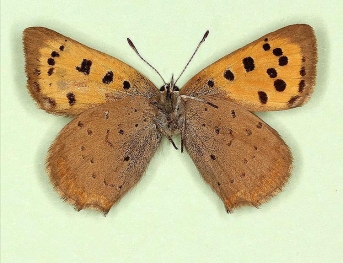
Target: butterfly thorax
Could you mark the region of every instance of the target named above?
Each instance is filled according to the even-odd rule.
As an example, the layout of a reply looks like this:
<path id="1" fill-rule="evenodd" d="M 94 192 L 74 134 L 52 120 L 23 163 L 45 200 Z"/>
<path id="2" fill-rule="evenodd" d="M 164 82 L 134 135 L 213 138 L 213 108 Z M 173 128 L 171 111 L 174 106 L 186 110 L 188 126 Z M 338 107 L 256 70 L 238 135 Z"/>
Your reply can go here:
<path id="1" fill-rule="evenodd" d="M 157 109 L 157 112 L 155 122 L 158 128 L 166 137 L 170 139 L 172 135 L 179 134 L 183 125 L 183 120 L 182 115 L 183 109 L 181 101 L 181 98 L 179 94 L 179 88 L 173 85 L 173 82 L 166 84 L 160 88 L 160 94 L 154 103 Z"/>

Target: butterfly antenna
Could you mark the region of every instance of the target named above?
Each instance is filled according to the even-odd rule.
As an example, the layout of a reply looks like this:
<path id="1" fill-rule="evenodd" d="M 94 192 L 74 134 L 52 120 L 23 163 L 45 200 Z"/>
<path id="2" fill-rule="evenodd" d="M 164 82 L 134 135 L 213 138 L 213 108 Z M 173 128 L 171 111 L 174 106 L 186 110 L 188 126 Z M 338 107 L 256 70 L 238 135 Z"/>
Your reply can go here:
<path id="1" fill-rule="evenodd" d="M 202 39 L 197 46 L 194 52 L 189 60 L 183 70 L 180 74 L 179 76 L 174 83 L 175 86 L 176 83 L 184 72 L 192 60 L 194 56 L 197 52 L 201 45 L 205 40 L 207 37 L 209 33 L 209 30 L 207 30 L 204 35 Z"/>
<path id="2" fill-rule="evenodd" d="M 164 83 L 165 84 L 166 84 L 165 80 L 163 78 L 160 73 L 159 73 L 155 67 L 154 67 L 142 57 L 133 43 L 128 37 L 127 39 L 128 43 L 130 46 L 141 59 L 156 72 L 160 77 Z"/>

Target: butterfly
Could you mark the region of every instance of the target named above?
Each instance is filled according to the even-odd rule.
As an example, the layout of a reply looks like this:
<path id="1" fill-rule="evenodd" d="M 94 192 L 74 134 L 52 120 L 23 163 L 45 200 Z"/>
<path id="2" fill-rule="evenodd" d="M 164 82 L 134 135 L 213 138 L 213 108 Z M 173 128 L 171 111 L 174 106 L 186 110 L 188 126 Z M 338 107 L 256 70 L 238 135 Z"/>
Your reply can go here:
<path id="1" fill-rule="evenodd" d="M 187 151 L 203 178 L 220 197 L 228 212 L 243 205 L 259 206 L 281 191 L 291 174 L 292 158 L 290 150 L 278 133 L 252 112 L 259 111 L 285 110 L 303 105 L 309 99 L 315 84 L 317 54 L 316 39 L 312 26 L 296 23 L 266 35 L 211 64 L 190 79 L 182 89 L 178 88 L 173 78 L 159 89 L 147 78 L 135 69 L 121 61 L 49 29 L 41 27 L 31 27 L 24 30 L 23 37 L 28 89 L 40 108 L 50 113 L 75 117 L 61 131 L 49 149 L 46 164 L 47 171 L 54 187 L 63 199 L 74 205 L 75 209 L 94 208 L 106 214 L 116 202 L 138 182 L 165 135 L 176 149 L 172 136 L 181 134 L 181 151 Z M 132 42 L 128 39 L 130 46 L 139 54 Z M 206 40 L 207 32 L 200 43 Z"/>

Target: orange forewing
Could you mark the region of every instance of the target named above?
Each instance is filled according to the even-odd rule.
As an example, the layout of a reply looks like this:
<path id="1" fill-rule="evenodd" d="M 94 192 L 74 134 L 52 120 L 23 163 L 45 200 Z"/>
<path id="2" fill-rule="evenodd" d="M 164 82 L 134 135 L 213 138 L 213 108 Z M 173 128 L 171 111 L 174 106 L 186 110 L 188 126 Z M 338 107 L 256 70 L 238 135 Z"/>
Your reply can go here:
<path id="1" fill-rule="evenodd" d="M 150 81 L 136 70 L 119 60 L 96 50 L 90 48 L 78 42 L 49 29 L 41 27 L 31 27 L 24 30 L 24 47 L 26 58 L 26 70 L 28 77 L 28 88 L 31 94 L 41 108 L 51 113 L 67 115 L 76 115 L 87 109 L 106 102 L 106 96 L 114 92 L 129 94 L 144 94 L 147 98 L 155 95 L 159 92 Z"/>
<path id="2" fill-rule="evenodd" d="M 312 28 L 308 25 L 300 25 L 298 24 L 285 27 L 274 32 L 268 34 L 238 50 L 222 58 L 209 66 L 196 75 L 186 84 L 181 93 L 186 95 L 195 96 L 207 95 L 209 88 L 214 92 L 215 90 L 251 111 L 262 111 L 279 110 L 291 108 L 299 106 L 306 102 L 312 92 L 315 82 L 317 57 L 316 44 L 316 39 Z"/>

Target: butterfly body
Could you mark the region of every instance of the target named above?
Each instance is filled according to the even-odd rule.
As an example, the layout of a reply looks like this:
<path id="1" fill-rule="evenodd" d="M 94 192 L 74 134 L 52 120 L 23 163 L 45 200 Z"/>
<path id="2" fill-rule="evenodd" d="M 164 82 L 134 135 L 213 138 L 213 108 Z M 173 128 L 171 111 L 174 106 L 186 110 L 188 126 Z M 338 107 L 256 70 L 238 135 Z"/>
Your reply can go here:
<path id="1" fill-rule="evenodd" d="M 27 28 L 24 32 L 24 45 L 29 91 L 40 107 L 50 113 L 73 116 L 73 120 L 63 128 L 49 150 L 46 165 L 52 184 L 63 198 L 74 205 L 77 210 L 89 207 L 95 208 L 106 214 L 117 201 L 138 182 L 160 144 L 164 134 L 177 149 L 172 137 L 181 134 L 181 151 L 186 150 L 191 157 L 204 179 L 219 196 L 229 212 L 242 205 L 258 206 L 279 192 L 290 176 L 292 164 L 292 156 L 288 147 L 276 131 L 251 112 L 288 109 L 300 106 L 306 102 L 313 90 L 317 58 L 315 37 L 312 28 L 307 25 L 292 25 L 268 34 L 215 62 L 197 74 L 179 91 L 173 80 L 158 89 L 143 75 L 125 63 L 49 29 L 40 27 Z M 207 31 L 202 41 L 208 36 Z"/>

